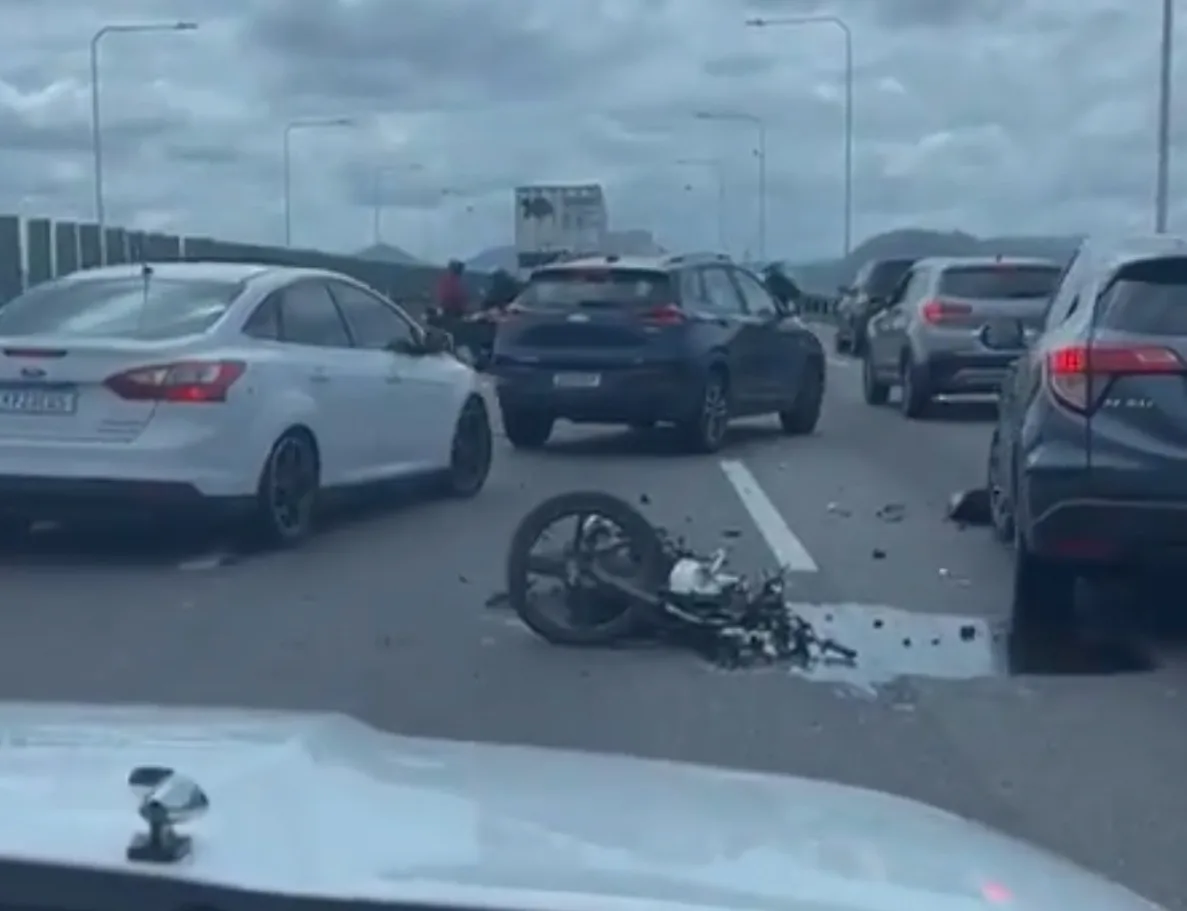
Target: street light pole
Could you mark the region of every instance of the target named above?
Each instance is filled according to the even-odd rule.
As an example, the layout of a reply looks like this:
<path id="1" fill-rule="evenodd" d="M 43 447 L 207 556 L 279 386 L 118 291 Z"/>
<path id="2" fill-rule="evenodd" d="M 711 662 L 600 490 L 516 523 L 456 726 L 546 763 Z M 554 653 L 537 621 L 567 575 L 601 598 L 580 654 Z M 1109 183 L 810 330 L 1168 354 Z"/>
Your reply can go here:
<path id="1" fill-rule="evenodd" d="M 1171 114 L 1173 52 L 1174 0 L 1163 0 L 1160 59 L 1160 73 L 1157 157 L 1155 231 L 1161 235 L 1167 232 L 1168 218 Z"/>
<path id="2" fill-rule="evenodd" d="M 854 70 L 852 30 L 846 21 L 837 16 L 822 15 L 818 16 L 756 18 L 747 20 L 746 25 L 753 27 L 784 26 L 799 26 L 821 24 L 833 26 L 841 32 L 844 40 L 844 96 L 845 119 L 844 132 L 844 252 L 847 256 L 852 248 L 853 204 L 854 130 Z"/>
<path id="3" fill-rule="evenodd" d="M 759 141 L 756 155 L 758 162 L 759 223 L 758 225 L 759 259 L 766 261 L 767 209 L 767 133 L 765 120 L 755 115 L 741 112 L 697 112 L 695 117 L 702 120 L 713 121 L 751 123 L 757 127 Z"/>
<path id="4" fill-rule="evenodd" d="M 717 179 L 717 222 L 718 246 L 722 252 L 727 252 L 726 229 L 726 193 L 724 163 L 719 159 L 691 158 L 677 159 L 676 164 L 686 166 L 707 167 L 714 171 Z"/>
<path id="5" fill-rule="evenodd" d="M 101 119 L 99 54 L 101 41 L 108 35 L 118 33 L 126 34 L 137 33 L 193 31 L 199 28 L 196 22 L 180 21 L 167 23 L 148 23 L 108 24 L 98 29 L 91 38 L 89 47 L 91 91 L 91 120 L 95 219 L 100 231 L 102 255 L 106 261 L 106 237 L 104 229 L 106 224 L 103 178 L 103 152 Z"/>
<path id="6" fill-rule="evenodd" d="M 759 260 L 765 264 L 767 253 L 766 235 L 767 229 L 767 134 L 765 122 L 756 118 L 759 135 L 758 157 L 759 175 L 759 236 L 758 240 L 759 248 Z"/>
<path id="7" fill-rule="evenodd" d="M 354 126 L 355 121 L 351 118 L 339 117 L 337 118 L 313 118 L 290 121 L 285 127 L 283 133 L 283 198 L 284 220 L 284 243 L 286 247 L 292 247 L 291 189 L 292 191 L 291 170 L 291 145 L 292 135 L 295 131 L 303 129 L 344 127 Z"/>

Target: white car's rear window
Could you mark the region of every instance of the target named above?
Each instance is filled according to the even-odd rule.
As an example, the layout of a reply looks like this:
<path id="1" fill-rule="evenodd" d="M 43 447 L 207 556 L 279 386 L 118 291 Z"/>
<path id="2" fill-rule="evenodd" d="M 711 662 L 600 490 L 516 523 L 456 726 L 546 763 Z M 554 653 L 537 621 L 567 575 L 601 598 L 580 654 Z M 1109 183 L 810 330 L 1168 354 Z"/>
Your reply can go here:
<path id="1" fill-rule="evenodd" d="M 241 283 L 204 279 L 190 280 L 170 279 L 151 276 L 145 279 L 138 277 L 56 281 L 37 286 L 0 308 L 0 337 L 47 335 L 82 338 L 167 339 L 204 332 L 216 323 L 242 291 Z"/>

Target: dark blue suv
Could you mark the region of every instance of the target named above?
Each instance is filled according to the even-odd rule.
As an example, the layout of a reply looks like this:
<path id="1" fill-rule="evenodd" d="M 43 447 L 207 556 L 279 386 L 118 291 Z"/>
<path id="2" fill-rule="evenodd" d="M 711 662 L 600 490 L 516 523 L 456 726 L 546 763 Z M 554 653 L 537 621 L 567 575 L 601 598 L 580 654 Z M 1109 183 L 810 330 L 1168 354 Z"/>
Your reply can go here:
<path id="1" fill-rule="evenodd" d="M 776 301 L 757 277 L 721 255 L 701 254 L 637 258 L 607 256 L 555 264 L 537 270 L 497 331 L 492 363 L 505 432 L 515 447 L 532 448 L 544 446 L 558 418 L 580 423 L 622 424 L 643 430 L 659 423 L 674 423 L 693 451 L 713 452 L 723 444 L 730 418 L 778 413 L 785 433 L 812 433 L 820 415 L 825 379 L 825 359 L 821 343 L 792 310 Z"/>
<path id="2" fill-rule="evenodd" d="M 1037 333 L 1027 331 L 1026 323 L 1004 318 L 989 321 L 981 331 L 984 345 L 1016 357 L 1002 388 L 999 415 L 989 448 L 987 478 L 991 516 L 996 534 L 1014 547 L 1014 626 L 1020 643 L 1076 633 L 1078 577 L 1133 572 L 1156 566 L 1182 567 L 1187 553 L 1187 237 L 1161 236 L 1122 240 L 1086 240 L 1066 267 Z M 1182 602 L 1171 592 L 1168 605 Z"/>

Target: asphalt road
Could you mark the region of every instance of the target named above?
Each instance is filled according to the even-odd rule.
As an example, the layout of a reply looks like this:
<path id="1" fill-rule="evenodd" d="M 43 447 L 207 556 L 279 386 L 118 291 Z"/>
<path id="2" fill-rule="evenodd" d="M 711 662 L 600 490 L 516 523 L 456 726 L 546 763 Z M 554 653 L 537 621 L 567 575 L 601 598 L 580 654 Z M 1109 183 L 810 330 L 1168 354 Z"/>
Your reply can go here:
<path id="1" fill-rule="evenodd" d="M 1187 819 L 1187 699 L 1187 664 L 1172 645 L 1159 645 L 1154 671 L 1111 675 L 936 678 L 970 672 L 987 646 L 982 622 L 1002 617 L 1007 606 L 1008 558 L 983 529 L 958 530 L 942 519 L 948 495 L 981 479 L 989 427 L 984 410 L 953 409 L 927 422 L 905 422 L 895 411 L 862 404 L 856 364 L 833 362 L 825 418 L 812 438 L 783 439 L 772 421 L 745 426 L 720 458 L 679 456 L 665 435 L 634 436 L 567 430 L 547 452 L 526 455 L 502 445 L 489 487 L 475 502 L 406 504 L 343 519 L 304 550 L 216 566 L 162 543 L 150 550 L 104 539 L 39 546 L 36 552 L 0 556 L 6 607 L 0 614 L 0 698 L 196 703 L 341 710 L 391 730 L 415 734 L 534 743 L 689 760 L 831 778 L 919 798 L 1047 846 L 1175 908 L 1187 907 L 1187 873 L 1181 863 L 1182 820 Z M 549 648 L 483 602 L 500 587 L 505 541 L 519 517 L 539 499 L 574 488 L 601 489 L 639 500 L 654 520 L 711 547 L 729 531 L 739 570 L 770 565 L 771 544 L 798 561 L 795 598 L 830 605 L 816 610 L 861 623 L 866 642 L 883 641 L 882 661 L 915 663 L 933 675 L 902 679 L 871 692 L 780 672 L 720 672 L 687 655 L 660 651 L 578 652 Z M 976 627 L 974 642 L 959 642 L 958 624 Z M 782 523 L 762 511 L 772 504 Z"/>

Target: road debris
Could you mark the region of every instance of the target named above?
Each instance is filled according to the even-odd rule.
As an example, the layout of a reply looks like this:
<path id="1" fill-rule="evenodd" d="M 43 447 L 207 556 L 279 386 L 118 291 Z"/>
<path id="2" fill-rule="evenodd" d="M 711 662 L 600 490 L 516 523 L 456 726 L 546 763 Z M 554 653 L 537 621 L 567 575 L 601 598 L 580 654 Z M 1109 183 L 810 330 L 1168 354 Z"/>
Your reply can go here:
<path id="1" fill-rule="evenodd" d="M 947 510 L 947 519 L 962 527 L 969 526 L 989 526 L 992 522 L 989 493 L 987 488 L 973 488 L 953 494 L 950 498 Z"/>
<path id="2" fill-rule="evenodd" d="M 899 503 L 891 503 L 885 505 L 877 510 L 875 514 L 877 518 L 884 522 L 891 523 L 900 523 L 906 518 L 907 510 L 905 504 Z"/>

